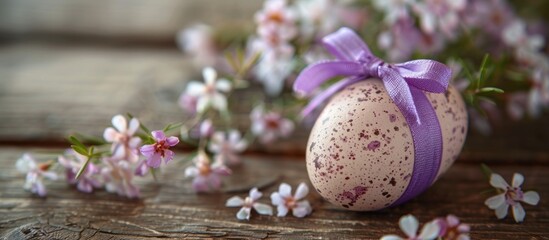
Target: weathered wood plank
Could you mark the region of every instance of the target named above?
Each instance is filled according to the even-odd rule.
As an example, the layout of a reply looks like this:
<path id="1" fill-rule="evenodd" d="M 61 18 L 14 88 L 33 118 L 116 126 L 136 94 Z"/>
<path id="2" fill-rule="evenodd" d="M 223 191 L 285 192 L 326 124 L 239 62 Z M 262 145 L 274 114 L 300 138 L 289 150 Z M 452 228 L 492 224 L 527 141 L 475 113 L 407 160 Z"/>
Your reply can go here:
<path id="1" fill-rule="evenodd" d="M 546 227 L 549 219 L 549 210 L 545 196 L 549 189 L 549 165 L 492 165 L 493 170 L 508 178 L 515 172 L 520 172 L 526 176 L 525 187 L 536 188 L 543 198 L 537 207 L 526 206 L 527 217 L 524 223 L 516 225 L 510 217 L 504 220 L 497 220 L 494 215 L 483 203 L 489 195 L 480 194 L 489 187 L 477 164 L 458 163 L 430 189 L 412 202 L 396 208 L 371 213 L 345 211 L 326 202 L 313 190 L 308 197 L 314 208 L 312 215 L 303 219 L 288 217 L 282 218 L 254 215 L 250 221 L 239 221 L 234 217 L 238 209 L 224 207 L 225 200 L 236 194 L 245 195 L 245 191 L 227 193 L 195 194 L 189 190 L 191 180 L 183 178 L 183 164 L 175 164 L 161 175 L 157 184 L 148 179 L 139 183 L 142 188 L 143 198 L 131 201 L 102 191 L 92 194 L 79 193 L 62 181 L 48 185 L 50 195 L 46 198 L 35 197 L 21 188 L 25 179 L 14 170 L 14 162 L 25 149 L 19 148 L 0 148 L 0 234 L 7 239 L 36 238 L 40 239 L 65 238 L 123 239 L 127 238 L 140 239 L 151 237 L 180 238 L 185 237 L 264 238 L 268 237 L 283 238 L 318 238 L 375 239 L 385 234 L 400 233 L 397 222 L 400 216 L 411 213 L 424 222 L 435 217 L 451 213 L 455 214 L 472 227 L 471 239 L 548 239 L 549 231 Z M 273 182 L 262 187 L 265 196 L 276 190 L 279 183 L 283 181 L 295 185 L 308 180 L 303 162 L 275 156 L 250 155 L 245 157 L 245 164 L 227 179 L 231 187 L 243 190 L 258 183 Z M 262 202 L 269 201 L 267 196 Z"/>

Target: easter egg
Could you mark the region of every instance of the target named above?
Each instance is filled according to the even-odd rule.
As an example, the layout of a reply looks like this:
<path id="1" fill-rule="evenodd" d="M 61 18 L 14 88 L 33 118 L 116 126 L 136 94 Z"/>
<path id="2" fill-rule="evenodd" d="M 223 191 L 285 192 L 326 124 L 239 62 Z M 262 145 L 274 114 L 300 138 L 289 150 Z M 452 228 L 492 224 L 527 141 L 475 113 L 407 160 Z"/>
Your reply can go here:
<path id="1" fill-rule="evenodd" d="M 306 162 L 308 174 L 312 184 L 319 194 L 333 204 L 350 210 L 363 211 L 370 211 L 382 209 L 391 206 L 401 197 L 410 183 L 413 174 L 415 158 L 413 137 L 409 126 L 400 110 L 389 96 L 381 80 L 369 79 L 351 85 L 334 95 L 319 116 L 311 131 L 306 150 Z M 451 85 L 445 93 L 425 93 L 426 98 L 430 101 L 438 119 L 442 136 L 442 155 L 435 180 L 445 173 L 457 158 L 464 143 L 467 131 L 467 113 L 461 94 Z"/>

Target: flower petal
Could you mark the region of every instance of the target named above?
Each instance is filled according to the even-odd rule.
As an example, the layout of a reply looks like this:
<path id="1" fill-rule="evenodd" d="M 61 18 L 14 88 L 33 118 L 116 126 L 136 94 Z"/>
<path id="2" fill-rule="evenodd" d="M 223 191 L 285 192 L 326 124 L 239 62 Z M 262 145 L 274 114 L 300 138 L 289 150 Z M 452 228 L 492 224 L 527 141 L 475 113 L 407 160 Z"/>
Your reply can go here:
<path id="1" fill-rule="evenodd" d="M 401 217 L 399 223 L 399 225 L 401 229 L 407 236 L 411 238 L 416 236 L 419 224 L 416 218 L 412 215 L 404 215 L 406 216 Z"/>
<path id="2" fill-rule="evenodd" d="M 212 84 L 215 82 L 217 77 L 217 73 L 214 68 L 209 67 L 205 67 L 207 68 L 204 68 L 202 73 L 203 73 L 204 82 L 207 84 Z"/>
<path id="3" fill-rule="evenodd" d="M 173 151 L 169 150 L 164 150 L 164 161 L 166 164 L 170 161 L 173 160 L 175 153 Z"/>
<path id="4" fill-rule="evenodd" d="M 130 121 L 129 127 L 127 133 L 129 136 L 133 136 L 138 129 L 139 129 L 140 125 L 139 120 L 135 118 L 132 118 Z"/>
<path id="5" fill-rule="evenodd" d="M 151 145 L 145 145 L 140 148 L 140 150 L 141 154 L 147 157 L 151 157 L 155 152 L 155 148 L 154 145 L 150 144 Z"/>
<path id="6" fill-rule="evenodd" d="M 502 176 L 498 174 L 492 173 L 490 180 L 490 184 L 494 187 L 504 190 L 506 190 L 509 185 L 507 183 L 503 178 Z"/>
<path id="7" fill-rule="evenodd" d="M 229 92 L 231 89 L 231 82 L 226 79 L 220 79 L 216 82 L 215 86 L 218 91 L 225 92 Z"/>
<path id="8" fill-rule="evenodd" d="M 273 215 L 273 211 L 272 207 L 266 204 L 260 203 L 255 203 L 254 202 L 253 207 L 259 214 L 264 215 Z"/>
<path id="9" fill-rule="evenodd" d="M 166 139 L 166 137 L 163 131 L 159 130 L 155 130 L 157 131 L 152 131 L 151 133 L 153 137 L 156 141 L 160 141 Z"/>
<path id="10" fill-rule="evenodd" d="M 524 176 L 523 175 L 519 173 L 515 173 L 512 180 L 512 186 L 515 187 L 519 187 L 523 184 L 524 180 Z"/>
<path id="11" fill-rule="evenodd" d="M 113 126 L 121 133 L 126 132 L 127 128 L 127 122 L 125 118 L 121 115 L 117 115 L 113 117 L 111 121 Z"/>
<path id="12" fill-rule="evenodd" d="M 199 175 L 199 171 L 198 168 L 197 168 L 193 166 L 190 166 L 185 169 L 185 177 L 194 177 Z"/>
<path id="13" fill-rule="evenodd" d="M 172 147 L 178 144 L 179 142 L 179 138 L 174 136 L 171 136 L 166 139 L 166 143 L 171 147 Z"/>
<path id="14" fill-rule="evenodd" d="M 227 100 L 225 96 L 219 93 L 215 94 L 214 94 L 211 99 L 211 103 L 214 108 L 220 111 L 225 111 L 227 108 Z"/>
<path id="15" fill-rule="evenodd" d="M 404 239 L 396 235 L 384 235 L 386 236 L 382 236 L 381 239 L 382 240 L 404 240 Z"/>
<path id="16" fill-rule="evenodd" d="M 507 215 L 508 211 L 508 205 L 504 203 L 505 204 L 501 204 L 498 208 L 495 209 L 495 213 L 498 219 L 502 219 Z"/>
<path id="17" fill-rule="evenodd" d="M 205 111 L 208 107 L 210 104 L 210 98 L 205 96 L 206 97 L 200 97 L 197 102 L 197 106 L 196 108 L 197 112 L 201 113 Z"/>
<path id="18" fill-rule="evenodd" d="M 485 201 L 485 205 L 489 207 L 491 209 L 496 209 L 502 205 L 503 204 L 505 204 L 505 194 L 503 193 L 489 198 Z"/>
<path id="19" fill-rule="evenodd" d="M 271 199 L 271 203 L 274 205 L 284 205 L 284 200 L 280 195 L 278 192 L 273 192 L 275 193 L 272 193 L 270 197 Z"/>
<path id="20" fill-rule="evenodd" d="M 295 199 L 298 200 L 302 199 L 303 198 L 307 195 L 309 191 L 308 186 L 304 183 L 300 183 L 300 184 L 297 189 L 295 193 Z"/>
<path id="21" fill-rule="evenodd" d="M 281 183 L 281 185 L 279 187 L 279 191 L 278 191 L 281 197 L 286 198 L 291 197 L 291 189 L 292 189 L 290 185 L 286 183 Z"/>
<path id="22" fill-rule="evenodd" d="M 245 200 L 238 196 L 234 196 L 232 197 L 226 201 L 226 207 L 236 207 L 243 206 Z"/>
<path id="23" fill-rule="evenodd" d="M 312 209 L 309 202 L 307 201 L 300 201 L 302 202 L 298 202 L 296 207 L 292 209 L 292 212 L 294 216 L 300 218 L 304 217 L 308 215 L 312 212 Z"/>
<path id="24" fill-rule="evenodd" d="M 117 140 L 117 138 L 116 138 L 119 133 L 113 128 L 111 127 L 107 127 L 109 128 L 106 128 L 103 134 L 104 139 L 108 142 L 113 142 Z"/>
<path id="25" fill-rule="evenodd" d="M 440 226 L 435 222 L 437 221 L 432 221 L 424 225 L 418 238 L 419 239 L 435 239 L 438 235 L 440 231 Z"/>
<path id="26" fill-rule="evenodd" d="M 196 97 L 200 96 L 204 94 L 206 88 L 204 84 L 199 82 L 193 81 L 192 81 L 188 83 L 185 93 L 188 96 L 192 97 Z"/>
<path id="27" fill-rule="evenodd" d="M 523 221 L 525 217 L 525 212 L 521 204 L 520 203 L 516 203 L 512 208 L 514 218 L 517 223 Z"/>
<path id="28" fill-rule="evenodd" d="M 244 207 L 240 209 L 236 215 L 237 219 L 242 220 L 249 220 L 250 216 L 251 208 L 245 207 Z"/>
<path id="29" fill-rule="evenodd" d="M 282 217 L 286 216 L 289 210 L 284 204 L 282 204 L 277 206 L 277 217 Z"/>
<path id="30" fill-rule="evenodd" d="M 161 162 L 161 155 L 157 153 L 155 153 L 147 159 L 146 162 L 148 166 L 154 168 L 158 168 L 160 166 Z"/>
<path id="31" fill-rule="evenodd" d="M 525 193 L 524 193 L 522 201 L 531 205 L 537 205 L 540 199 L 540 197 L 538 193 L 534 191 L 529 191 Z"/>
<path id="32" fill-rule="evenodd" d="M 257 200 L 262 197 L 262 193 L 258 191 L 258 189 L 254 187 L 254 188 L 251 189 L 249 193 L 250 198 L 255 201 L 256 200 Z"/>

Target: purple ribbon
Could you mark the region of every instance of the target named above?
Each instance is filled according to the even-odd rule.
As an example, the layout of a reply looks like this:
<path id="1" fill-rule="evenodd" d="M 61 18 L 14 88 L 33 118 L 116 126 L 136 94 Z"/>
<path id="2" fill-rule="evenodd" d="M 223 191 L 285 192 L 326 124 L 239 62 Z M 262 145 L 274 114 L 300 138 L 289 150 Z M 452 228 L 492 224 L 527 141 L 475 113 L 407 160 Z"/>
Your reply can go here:
<path id="1" fill-rule="evenodd" d="M 389 64 L 373 55 L 367 46 L 358 35 L 348 28 L 341 29 L 323 38 L 323 42 L 327 50 L 338 59 L 334 60 L 326 60 L 309 66 L 301 72 L 294 84 L 294 91 L 304 95 L 309 95 L 322 84 L 333 77 L 342 76 L 348 77 L 339 81 L 317 95 L 304 109 L 301 114 L 305 116 L 309 114 L 323 102 L 339 91 L 352 84 L 373 77 L 381 79 L 390 97 L 402 113 L 411 131 L 415 151 L 414 166 L 410 182 L 406 190 L 393 206 L 401 204 L 413 198 L 423 192 L 434 182 L 439 168 L 442 155 L 442 135 L 439 122 L 435 111 L 423 92 L 442 93 L 446 92 L 451 74 L 451 70 L 443 64 L 432 60 L 415 60 L 403 63 Z"/>

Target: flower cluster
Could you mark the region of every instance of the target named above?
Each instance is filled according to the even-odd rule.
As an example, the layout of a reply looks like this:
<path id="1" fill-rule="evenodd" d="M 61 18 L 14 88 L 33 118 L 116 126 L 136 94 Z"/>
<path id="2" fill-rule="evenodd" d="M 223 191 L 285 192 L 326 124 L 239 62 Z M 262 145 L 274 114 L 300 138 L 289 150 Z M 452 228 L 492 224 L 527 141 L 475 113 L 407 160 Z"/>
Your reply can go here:
<path id="1" fill-rule="evenodd" d="M 457 217 L 453 215 L 449 215 L 444 218 L 437 218 L 425 224 L 418 235 L 417 231 L 419 227 L 419 221 L 412 215 L 406 215 L 400 218 L 399 223 L 401 230 L 408 236 L 405 238 L 395 235 L 386 235 L 381 238 L 383 240 L 402 240 L 407 239 L 412 240 L 431 240 L 436 239 L 459 240 L 466 240 L 470 239 L 469 234 L 470 229 L 469 225 L 461 223 Z"/>
<path id="2" fill-rule="evenodd" d="M 271 201 L 273 205 L 277 207 L 277 217 L 285 217 L 291 210 L 294 217 L 302 218 L 312 213 L 312 208 L 307 200 L 304 200 L 310 190 L 305 183 L 301 183 L 298 187 L 294 195 L 291 194 L 291 186 L 283 182 L 279 187 L 279 191 L 271 193 Z M 228 207 L 242 207 L 236 214 L 237 219 L 242 220 L 249 220 L 251 215 L 251 208 L 255 209 L 261 215 L 273 215 L 273 210 L 271 206 L 257 202 L 263 195 L 257 188 L 252 188 L 249 193 L 249 196 L 244 199 L 238 196 L 234 196 L 227 200 L 226 205 Z"/>

